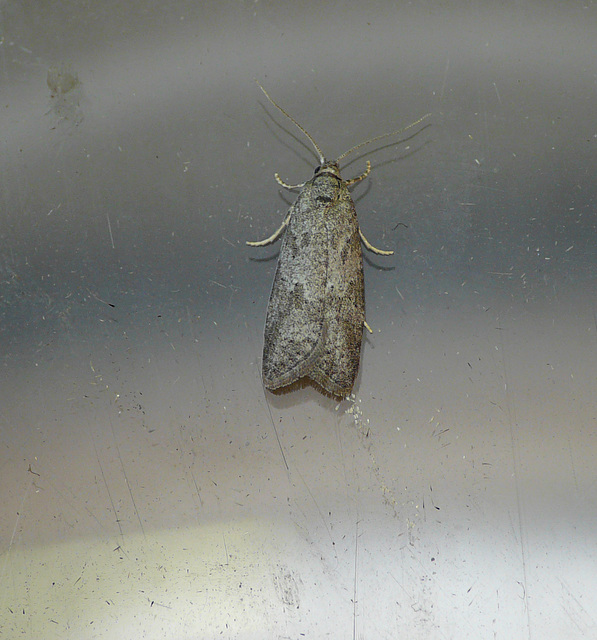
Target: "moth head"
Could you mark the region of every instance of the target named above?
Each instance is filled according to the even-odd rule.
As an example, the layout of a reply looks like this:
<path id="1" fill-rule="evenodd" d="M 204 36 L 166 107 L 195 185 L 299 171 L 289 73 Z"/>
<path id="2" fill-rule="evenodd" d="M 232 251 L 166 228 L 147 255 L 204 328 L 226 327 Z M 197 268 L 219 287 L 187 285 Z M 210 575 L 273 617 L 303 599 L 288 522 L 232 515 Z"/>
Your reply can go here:
<path id="1" fill-rule="evenodd" d="M 339 176 L 340 172 L 339 163 L 335 160 L 325 160 L 325 157 L 322 163 L 314 169 L 314 177 L 318 175 L 325 174 L 329 174 Z"/>

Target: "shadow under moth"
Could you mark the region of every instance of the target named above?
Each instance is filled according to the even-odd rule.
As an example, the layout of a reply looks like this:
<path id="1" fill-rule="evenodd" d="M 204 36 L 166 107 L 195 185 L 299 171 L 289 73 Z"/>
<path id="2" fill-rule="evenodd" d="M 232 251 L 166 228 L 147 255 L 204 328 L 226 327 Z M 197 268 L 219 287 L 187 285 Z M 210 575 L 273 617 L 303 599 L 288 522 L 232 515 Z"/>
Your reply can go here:
<path id="1" fill-rule="evenodd" d="M 285 184 L 276 172 L 275 178 L 280 185 L 288 189 L 300 189 L 298 197 L 278 230 L 262 241 L 246 243 L 255 248 L 274 243 L 285 231 L 266 315 L 262 368 L 264 386 L 271 391 L 285 387 L 307 376 L 334 397 L 345 398 L 351 393 L 358 372 L 363 331 L 365 326 L 371 331 L 365 320 L 364 280 L 361 240 L 367 249 L 379 255 L 391 255 L 394 251 L 382 251 L 369 243 L 360 229 L 349 187 L 363 180 L 371 172 L 371 164 L 367 160 L 365 173 L 346 181 L 341 177 L 339 165 L 340 160 L 367 144 L 402 132 L 420 123 L 428 114 L 405 128 L 372 138 L 353 147 L 335 160 L 326 160 L 320 148 L 306 130 L 274 101 L 259 84 L 268 100 L 290 120 L 312 143 L 319 156 L 320 163 L 309 181 L 295 185 Z"/>

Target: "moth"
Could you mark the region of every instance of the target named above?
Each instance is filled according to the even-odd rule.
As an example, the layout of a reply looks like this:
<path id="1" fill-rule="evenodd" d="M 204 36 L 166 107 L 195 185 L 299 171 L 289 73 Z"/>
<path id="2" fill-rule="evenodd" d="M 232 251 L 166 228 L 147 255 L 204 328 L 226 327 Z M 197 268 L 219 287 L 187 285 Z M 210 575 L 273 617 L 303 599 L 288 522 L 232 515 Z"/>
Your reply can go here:
<path id="1" fill-rule="evenodd" d="M 368 160 L 365 172 L 346 181 L 341 176 L 339 165 L 340 160 L 367 144 L 404 131 L 420 123 L 428 114 L 403 129 L 375 137 L 353 147 L 334 160 L 327 160 L 311 135 L 272 99 L 264 88 L 259 85 L 268 100 L 308 138 L 319 156 L 319 163 L 311 179 L 301 184 L 291 185 L 283 181 L 277 172 L 274 177 L 281 186 L 289 190 L 300 189 L 299 194 L 279 229 L 263 241 L 247 242 L 250 247 L 262 247 L 275 242 L 285 231 L 266 315 L 262 365 L 263 386 L 272 391 L 285 387 L 305 377 L 310 378 L 329 394 L 343 399 L 351 393 L 359 368 L 361 346 L 364 327 L 371 331 L 366 322 L 363 265 L 361 242 L 373 253 L 384 256 L 392 255 L 393 251 L 376 249 L 365 237 L 359 227 L 355 206 L 348 188 L 367 178 L 372 168 Z"/>

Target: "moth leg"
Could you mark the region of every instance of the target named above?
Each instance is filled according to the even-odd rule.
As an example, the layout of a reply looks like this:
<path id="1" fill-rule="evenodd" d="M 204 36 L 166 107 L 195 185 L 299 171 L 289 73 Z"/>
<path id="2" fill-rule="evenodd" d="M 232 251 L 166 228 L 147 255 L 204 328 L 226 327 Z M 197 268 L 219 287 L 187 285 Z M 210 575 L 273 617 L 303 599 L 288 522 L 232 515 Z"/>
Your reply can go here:
<path id="1" fill-rule="evenodd" d="M 278 173 L 275 173 L 274 176 L 276 180 L 279 184 L 285 188 L 290 190 L 304 187 L 306 183 L 303 183 L 295 185 L 290 185 L 284 182 L 280 177 Z"/>
<path id="2" fill-rule="evenodd" d="M 368 331 L 371 335 L 373 332 L 373 331 L 369 325 L 366 321 L 366 320 L 363 321 L 364 325 L 364 326 Z"/>
<path id="3" fill-rule="evenodd" d="M 362 241 L 366 248 L 376 254 L 381 255 L 388 256 L 393 254 L 395 252 L 391 251 L 386 251 L 378 249 L 371 244 L 366 238 L 359 228 L 359 233 Z"/>
<path id="4" fill-rule="evenodd" d="M 362 174 L 361 175 L 349 180 L 345 181 L 346 186 L 350 186 L 359 182 L 368 176 L 371 170 L 371 165 L 370 161 L 367 161 L 366 166 L 366 171 Z"/>
<path id="5" fill-rule="evenodd" d="M 276 241 L 280 236 L 287 226 L 291 217 L 291 212 L 289 212 L 279 229 L 278 229 L 269 237 L 261 241 L 252 242 L 250 241 L 246 241 L 247 245 L 255 247 L 259 247 L 268 245 Z"/>

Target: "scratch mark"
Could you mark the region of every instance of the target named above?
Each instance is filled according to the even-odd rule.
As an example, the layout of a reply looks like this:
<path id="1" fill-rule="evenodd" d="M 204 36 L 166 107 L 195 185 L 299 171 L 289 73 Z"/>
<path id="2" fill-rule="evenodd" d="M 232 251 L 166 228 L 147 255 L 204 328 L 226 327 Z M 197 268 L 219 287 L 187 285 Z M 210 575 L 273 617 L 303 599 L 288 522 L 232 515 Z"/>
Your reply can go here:
<path id="1" fill-rule="evenodd" d="M 2 574 L 5 575 L 6 571 L 6 566 L 10 553 L 12 547 L 14 542 L 21 517 L 23 513 L 26 501 L 33 483 L 32 479 L 28 484 L 21 501 L 9 543 L 7 551 L 5 557 L 4 565 L 2 570 Z"/>
<path id="2" fill-rule="evenodd" d="M 450 59 L 448 58 L 447 57 L 446 63 L 442 85 L 440 93 L 440 103 L 443 101 L 444 93 L 446 85 L 449 68 L 450 63 Z"/>
<path id="3" fill-rule="evenodd" d="M 289 471 L 289 466 L 286 459 L 281 443 L 279 436 L 273 417 L 269 404 L 266 397 L 266 404 L 270 417 L 275 434 L 284 463 L 287 471 Z"/>
<path id="4" fill-rule="evenodd" d="M 144 537 L 146 537 L 143 524 L 141 519 L 130 484 L 128 478 L 123 460 L 121 455 L 120 448 L 117 441 L 112 420 L 110 419 L 110 425 L 114 442 L 121 468 L 124 478 L 133 506 L 138 521 L 142 532 Z"/>
<path id="5" fill-rule="evenodd" d="M 199 499 L 200 505 L 203 509 L 203 502 L 200 490 L 197 484 L 196 479 L 192 470 L 190 470 L 190 472 L 195 488 L 197 495 Z"/>
<path id="6" fill-rule="evenodd" d="M 356 640 L 357 616 L 357 595 L 358 573 L 358 550 L 359 534 L 358 532 L 359 520 L 357 515 L 355 535 L 355 546 L 354 569 L 353 601 L 353 640 Z"/>
<path id="7" fill-rule="evenodd" d="M 115 308 L 115 305 L 104 300 L 97 295 L 92 292 L 88 287 L 87 290 L 91 296 L 100 302 L 103 303 L 112 308 Z"/>
<path id="8" fill-rule="evenodd" d="M 564 611 L 570 618 L 577 628 L 585 634 L 592 628 L 595 628 L 596 624 L 596 620 L 584 606 L 578 598 L 573 594 L 568 585 L 563 579 L 559 578 L 562 589 L 568 597 L 577 607 L 577 611 L 574 611 L 570 604 L 571 603 L 565 603 L 569 606 L 564 606 Z M 585 619 L 580 620 L 581 616 Z"/>
<path id="9" fill-rule="evenodd" d="M 572 448 L 572 442 L 571 444 L 570 434 L 567 434 L 567 440 L 570 460 L 571 469 L 575 487 L 577 494 L 579 489 L 578 484 L 577 476 L 574 461 L 574 456 Z"/>
<path id="10" fill-rule="evenodd" d="M 109 215 L 107 213 L 106 215 L 108 226 L 111 243 L 112 249 L 115 249 L 115 246 L 112 231 Z"/>
<path id="11" fill-rule="evenodd" d="M 119 530 L 121 537 L 123 537 L 123 533 L 122 528 L 112 496 L 107 482 L 99 454 L 96 445 L 95 440 L 92 435 L 92 440 L 94 449 L 102 477 L 109 499 Z"/>
<path id="12" fill-rule="evenodd" d="M 495 82 L 492 83 L 495 89 L 498 100 L 501 106 L 502 103 L 501 99 L 497 86 Z"/>
<path id="13" fill-rule="evenodd" d="M 229 563 L 229 555 L 227 550 L 227 546 L 225 536 L 226 535 L 222 534 L 224 546 L 226 557 L 226 563 L 225 563 L 228 567 Z"/>
<path id="14" fill-rule="evenodd" d="M 335 543 L 328 524 L 322 511 L 309 486 L 306 482 L 300 471 L 296 465 L 292 468 L 298 475 L 300 478 L 316 508 L 327 532 L 330 539 L 336 560 L 338 560 L 338 556 L 336 550 Z"/>
<path id="15" fill-rule="evenodd" d="M 526 587 L 528 583 L 527 562 L 527 545 L 526 541 L 519 476 L 520 463 L 519 462 L 519 446 L 515 431 L 517 424 L 515 411 L 510 392 L 508 369 L 506 363 L 506 355 L 504 341 L 504 332 L 500 332 L 499 335 L 502 368 L 504 383 L 504 391 L 506 399 L 506 413 L 508 418 L 511 444 L 513 467 L 513 474 L 515 482 L 517 511 L 518 517 L 518 526 L 520 538 L 521 556 L 521 560 L 523 572 L 523 582 L 521 585 L 524 592 L 522 598 L 525 604 L 527 623 L 528 637 L 531 638 L 531 625 L 529 604 Z"/>

